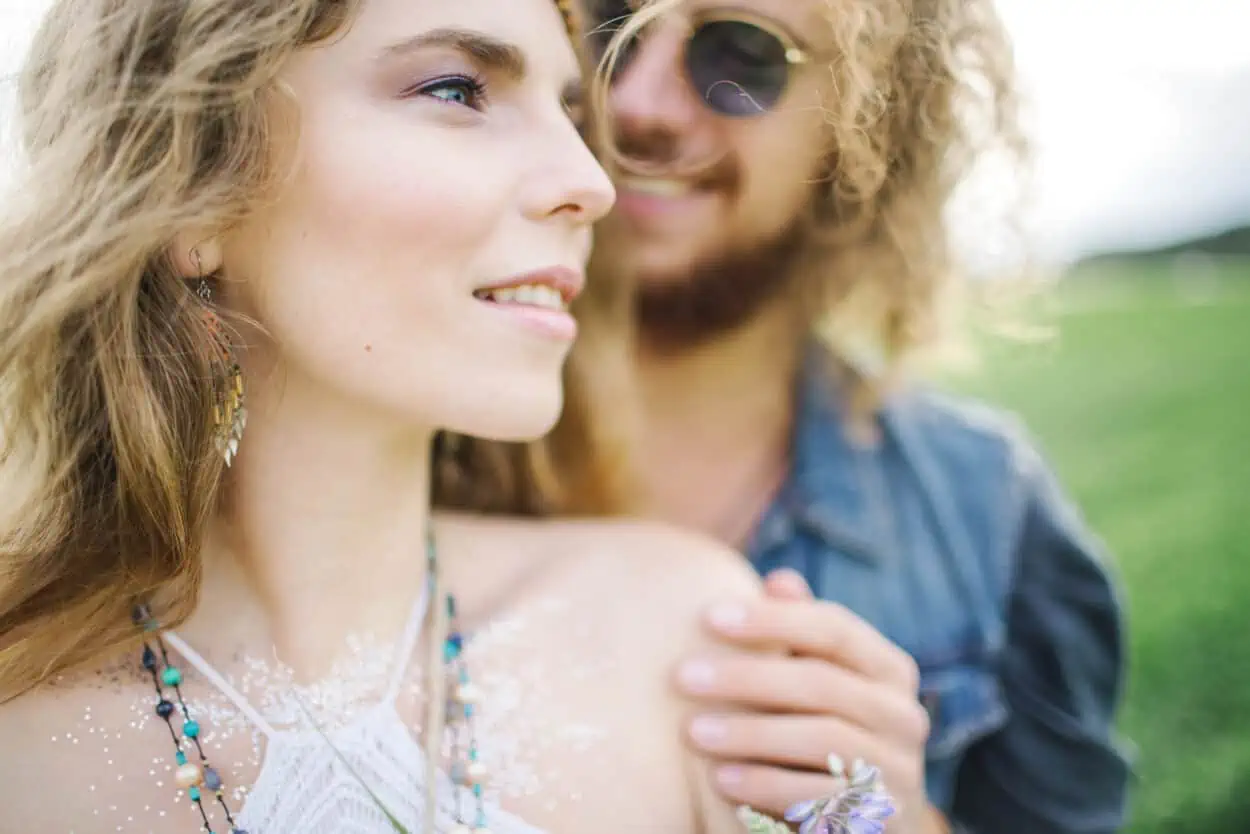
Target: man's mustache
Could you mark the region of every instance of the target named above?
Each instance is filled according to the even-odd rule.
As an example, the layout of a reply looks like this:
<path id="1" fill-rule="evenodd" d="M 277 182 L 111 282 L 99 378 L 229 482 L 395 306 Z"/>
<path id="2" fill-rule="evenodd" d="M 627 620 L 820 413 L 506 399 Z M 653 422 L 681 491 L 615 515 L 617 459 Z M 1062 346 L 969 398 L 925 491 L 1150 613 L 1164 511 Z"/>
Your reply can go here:
<path id="1" fill-rule="evenodd" d="M 616 148 L 621 164 L 628 173 L 643 176 L 659 176 L 692 180 L 699 189 L 733 192 L 737 190 L 740 180 L 740 167 L 731 155 L 725 154 L 715 158 L 682 151 L 676 139 L 658 130 L 644 135 L 621 132 L 616 139 Z"/>

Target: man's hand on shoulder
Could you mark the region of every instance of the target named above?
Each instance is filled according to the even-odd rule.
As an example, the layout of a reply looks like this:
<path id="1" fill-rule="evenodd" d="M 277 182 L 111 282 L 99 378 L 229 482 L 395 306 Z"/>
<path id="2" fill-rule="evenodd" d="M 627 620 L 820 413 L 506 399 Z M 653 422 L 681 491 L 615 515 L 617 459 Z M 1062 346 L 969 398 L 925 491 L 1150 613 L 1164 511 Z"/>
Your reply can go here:
<path id="1" fill-rule="evenodd" d="M 676 675 L 681 691 L 700 705 L 686 727 L 693 747 L 711 763 L 709 775 L 726 808 L 743 804 L 778 818 L 794 803 L 829 796 L 837 786 L 826 767 L 831 752 L 848 763 L 858 758 L 879 768 L 898 809 L 888 828 L 891 834 L 926 834 L 943 831 L 943 819 L 925 801 L 924 748 L 929 732 L 928 716 L 918 700 L 918 672 L 911 658 L 860 618 L 837 604 L 815 600 L 801 577 L 788 571 L 768 577 L 764 595 L 750 599 L 729 599 L 710 606 L 706 619 L 707 631 L 720 646 L 733 651 L 701 652 L 683 659 Z M 709 832 L 742 830 L 709 824 Z"/>

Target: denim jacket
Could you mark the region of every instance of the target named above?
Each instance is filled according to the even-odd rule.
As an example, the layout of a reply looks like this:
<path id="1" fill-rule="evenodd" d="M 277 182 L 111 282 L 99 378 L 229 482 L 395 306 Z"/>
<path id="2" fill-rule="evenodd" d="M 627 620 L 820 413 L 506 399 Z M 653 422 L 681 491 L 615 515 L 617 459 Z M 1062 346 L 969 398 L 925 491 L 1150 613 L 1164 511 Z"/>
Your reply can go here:
<path id="1" fill-rule="evenodd" d="M 844 432 L 836 383 L 815 351 L 800 380 L 790 476 L 754 534 L 750 554 L 761 573 L 787 566 L 804 574 L 818 597 L 844 604 L 913 656 L 921 671 L 921 698 L 932 719 L 925 766 L 928 796 L 959 831 L 993 834 L 1088 834 L 1118 831 L 1125 822 L 1130 763 L 1113 729 L 1125 676 L 1124 622 L 1117 578 L 1041 456 L 1013 422 L 987 410 L 921 390 L 899 396 L 881 409 L 877 442 L 857 444 Z"/>

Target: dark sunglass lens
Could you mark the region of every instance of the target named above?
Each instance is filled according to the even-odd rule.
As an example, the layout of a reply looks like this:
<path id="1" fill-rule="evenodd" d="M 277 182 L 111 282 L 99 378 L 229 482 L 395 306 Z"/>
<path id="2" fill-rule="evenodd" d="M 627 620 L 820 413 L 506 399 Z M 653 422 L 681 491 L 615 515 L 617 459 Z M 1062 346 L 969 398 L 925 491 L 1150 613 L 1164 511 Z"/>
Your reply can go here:
<path id="1" fill-rule="evenodd" d="M 710 21 L 698 26 L 687 47 L 687 69 L 698 92 L 713 110 L 728 116 L 747 116 L 761 113 L 775 106 L 785 88 L 789 72 L 785 45 L 775 36 L 754 24 L 743 21 Z"/>

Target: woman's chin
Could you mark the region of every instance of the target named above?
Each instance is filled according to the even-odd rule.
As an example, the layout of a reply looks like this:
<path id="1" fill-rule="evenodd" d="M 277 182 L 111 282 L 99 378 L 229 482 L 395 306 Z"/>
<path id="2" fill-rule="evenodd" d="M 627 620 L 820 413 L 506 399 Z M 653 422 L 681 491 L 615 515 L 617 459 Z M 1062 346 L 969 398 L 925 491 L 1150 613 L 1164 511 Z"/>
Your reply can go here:
<path id="1" fill-rule="evenodd" d="M 508 397 L 500 396 L 486 403 L 461 420 L 450 423 L 447 427 L 457 433 L 492 441 L 522 443 L 540 439 L 549 433 L 559 420 L 563 407 L 563 395 L 562 386 L 555 386 L 549 391 L 531 390 L 521 397 Z"/>

